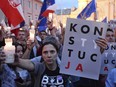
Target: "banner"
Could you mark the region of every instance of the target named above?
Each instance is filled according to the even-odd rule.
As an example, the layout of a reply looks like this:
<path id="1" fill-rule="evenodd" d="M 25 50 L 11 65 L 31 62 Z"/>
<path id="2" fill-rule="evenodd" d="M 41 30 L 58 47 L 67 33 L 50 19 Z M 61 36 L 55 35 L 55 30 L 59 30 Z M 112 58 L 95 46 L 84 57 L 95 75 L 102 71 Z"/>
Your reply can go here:
<path id="1" fill-rule="evenodd" d="M 20 5 L 19 0 L 0 0 L 0 8 L 7 18 L 10 23 L 11 24 L 15 27 L 19 24 L 24 21 L 24 19 L 22 15 L 21 16 L 22 12 L 21 14 L 18 8 L 21 4 Z"/>
<path id="2" fill-rule="evenodd" d="M 105 38 L 106 31 L 108 27 L 108 25 L 104 23 L 94 22 L 95 21 L 90 21 L 79 19 L 71 19 L 70 17 L 67 21 L 65 32 L 64 44 L 63 48 L 61 64 L 60 71 L 60 73 L 62 73 L 77 76 L 89 78 L 98 80 L 100 71 L 101 63 L 101 54 L 100 49 L 97 45 L 95 41 L 97 39 L 100 37 Z"/>
<path id="3" fill-rule="evenodd" d="M 101 61 L 102 59 L 101 65 L 101 69 L 100 74 L 108 74 L 108 73 L 111 69 L 115 68 L 116 64 L 116 43 L 109 43 L 107 48 L 105 50 L 103 54 L 102 53 Z"/>
<path id="4" fill-rule="evenodd" d="M 89 17 L 90 17 L 93 12 L 96 12 L 96 5 L 95 0 L 92 0 L 82 11 L 77 17 L 78 18 L 85 19 Z"/>
<path id="5" fill-rule="evenodd" d="M 46 27 L 47 19 L 48 18 L 44 17 L 46 15 L 42 16 L 42 15 L 46 10 L 48 7 L 54 4 L 55 4 L 55 0 L 44 0 L 43 3 L 39 16 L 38 20 L 41 20 L 38 26 L 38 28 L 39 32 L 42 26 L 43 29 L 43 26 L 46 31 Z M 48 14 L 47 13 L 47 15 L 48 15 Z"/>

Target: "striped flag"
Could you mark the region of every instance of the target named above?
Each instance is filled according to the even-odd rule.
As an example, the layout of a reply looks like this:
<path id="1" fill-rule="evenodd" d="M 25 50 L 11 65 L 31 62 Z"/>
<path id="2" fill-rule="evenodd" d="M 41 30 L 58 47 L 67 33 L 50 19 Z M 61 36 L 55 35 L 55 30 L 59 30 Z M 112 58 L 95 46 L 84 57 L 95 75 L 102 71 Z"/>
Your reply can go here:
<path id="1" fill-rule="evenodd" d="M 21 10 L 21 5 L 18 0 L 0 0 L 0 8 L 3 12 L 10 23 L 10 25 L 11 23 L 13 27 L 16 27 L 17 26 L 24 21 L 24 16 L 21 15 L 23 14 Z"/>
<path id="2" fill-rule="evenodd" d="M 43 28 L 44 27 L 46 27 L 47 20 L 48 19 L 44 16 L 49 15 L 45 13 L 47 8 L 52 5 L 55 4 L 55 0 L 44 0 L 40 13 L 39 18 L 37 19 L 41 20 L 38 26 L 38 30 L 39 29 L 42 27 Z M 47 28 L 45 28 L 45 29 L 46 29 Z"/>

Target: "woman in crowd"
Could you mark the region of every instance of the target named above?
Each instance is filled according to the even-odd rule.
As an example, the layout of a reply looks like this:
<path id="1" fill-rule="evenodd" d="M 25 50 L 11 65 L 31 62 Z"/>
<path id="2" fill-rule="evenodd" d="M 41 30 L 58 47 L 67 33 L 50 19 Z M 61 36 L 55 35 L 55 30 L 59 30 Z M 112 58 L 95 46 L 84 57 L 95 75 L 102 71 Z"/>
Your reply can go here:
<path id="1" fill-rule="evenodd" d="M 15 68 L 15 73 L 17 77 L 16 80 L 15 80 L 18 87 L 23 87 L 21 86 L 26 87 L 31 87 L 31 77 L 28 71 L 18 67 Z M 14 47 L 16 47 L 15 51 L 16 53 L 16 57 L 21 58 L 22 58 L 23 55 L 25 50 L 24 49 L 22 45 L 20 44 L 18 44 Z"/>
<path id="2" fill-rule="evenodd" d="M 1 87 L 30 87 L 31 83 L 31 80 L 29 74 L 27 70 L 22 70 L 24 69 L 19 68 L 12 64 L 5 64 L 4 60 L 5 62 L 5 55 L 2 49 L 0 51 L 0 73 Z M 21 44 L 17 44 L 15 50 L 15 52 L 17 56 L 15 57 L 20 58 L 24 55 L 23 54 L 24 50 L 22 45 Z"/>

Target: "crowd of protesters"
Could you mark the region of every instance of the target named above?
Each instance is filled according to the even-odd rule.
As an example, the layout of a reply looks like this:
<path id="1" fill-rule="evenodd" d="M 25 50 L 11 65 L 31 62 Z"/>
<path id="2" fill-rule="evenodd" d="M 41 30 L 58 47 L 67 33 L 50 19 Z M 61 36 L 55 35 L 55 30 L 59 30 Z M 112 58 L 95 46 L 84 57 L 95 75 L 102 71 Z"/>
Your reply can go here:
<path id="1" fill-rule="evenodd" d="M 1 24 L 0 35 L 0 83 L 1 87 L 116 87 L 116 69 L 114 69 L 108 74 L 108 78 L 107 79 L 107 75 L 100 75 L 99 80 L 94 80 L 86 78 L 84 78 L 76 76 L 72 76 L 64 74 L 59 73 L 60 69 L 60 65 L 61 59 L 63 54 L 62 53 L 64 39 L 65 29 L 63 26 L 63 25 L 60 21 L 59 23 L 61 32 L 59 32 L 57 28 L 54 26 L 53 25 L 53 20 L 47 20 L 47 29 L 45 30 L 38 30 L 37 26 L 39 22 L 39 21 L 36 23 L 35 28 L 35 37 L 34 42 L 30 39 L 29 30 L 24 28 L 19 29 L 18 34 L 14 36 L 12 34 L 7 37 L 7 33 L 2 25 Z M 15 51 L 14 58 L 15 58 L 14 63 L 10 64 L 6 64 L 5 62 L 5 58 L 7 54 L 5 54 L 4 49 L 3 51 L 5 44 L 5 39 L 7 38 L 12 38 L 12 43 L 15 47 Z M 96 42 L 99 47 L 104 50 L 107 46 L 107 42 L 115 42 L 114 31 L 111 29 L 109 29 L 106 34 L 106 38 L 99 38 Z M 106 84 L 105 86 L 105 82 L 106 80 Z"/>

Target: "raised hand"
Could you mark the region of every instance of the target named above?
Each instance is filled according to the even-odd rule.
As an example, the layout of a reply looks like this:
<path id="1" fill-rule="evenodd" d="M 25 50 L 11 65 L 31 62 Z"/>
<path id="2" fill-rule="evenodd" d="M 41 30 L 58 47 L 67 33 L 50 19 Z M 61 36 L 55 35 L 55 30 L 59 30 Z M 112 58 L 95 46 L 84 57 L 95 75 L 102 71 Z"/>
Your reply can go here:
<path id="1" fill-rule="evenodd" d="M 100 50 L 102 54 L 104 50 L 107 46 L 107 40 L 103 38 L 99 38 L 97 39 L 96 40 L 97 45 L 100 47 Z"/>

